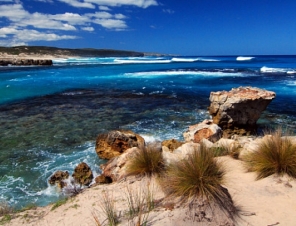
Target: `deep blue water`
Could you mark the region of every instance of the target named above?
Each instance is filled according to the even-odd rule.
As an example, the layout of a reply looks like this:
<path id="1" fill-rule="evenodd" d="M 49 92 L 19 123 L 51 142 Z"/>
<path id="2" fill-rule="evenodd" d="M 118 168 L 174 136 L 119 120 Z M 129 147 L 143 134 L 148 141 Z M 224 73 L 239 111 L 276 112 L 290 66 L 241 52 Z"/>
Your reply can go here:
<path id="1" fill-rule="evenodd" d="M 281 125 L 296 131 L 296 56 L 265 56 L 245 57 L 229 56 L 197 57 L 102 58 L 56 59 L 52 67 L 0 67 L 0 199 L 4 199 L 18 208 L 34 203 L 38 205 L 45 205 L 60 198 L 60 193 L 47 184 L 47 180 L 55 170 L 68 170 L 71 174 L 74 168 L 79 162 L 84 161 L 89 164 L 95 173 L 99 173 L 99 165 L 103 162 L 95 155 L 94 144 L 96 137 L 99 133 L 119 128 L 132 130 L 142 135 L 148 141 L 176 138 L 182 141 L 182 134 L 189 126 L 209 117 L 207 110 L 209 103 L 208 99 L 211 91 L 226 90 L 241 86 L 253 86 L 276 92 L 276 98 L 268 107 L 259 121 L 260 128 Z"/>

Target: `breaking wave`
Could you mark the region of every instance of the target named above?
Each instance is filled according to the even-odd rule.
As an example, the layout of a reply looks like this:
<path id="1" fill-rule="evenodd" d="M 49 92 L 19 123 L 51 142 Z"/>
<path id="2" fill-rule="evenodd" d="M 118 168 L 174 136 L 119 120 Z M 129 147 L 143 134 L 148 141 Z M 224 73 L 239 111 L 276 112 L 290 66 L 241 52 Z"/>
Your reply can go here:
<path id="1" fill-rule="evenodd" d="M 238 61 L 248 61 L 253 59 L 256 57 L 250 57 L 240 56 L 235 59 Z"/>

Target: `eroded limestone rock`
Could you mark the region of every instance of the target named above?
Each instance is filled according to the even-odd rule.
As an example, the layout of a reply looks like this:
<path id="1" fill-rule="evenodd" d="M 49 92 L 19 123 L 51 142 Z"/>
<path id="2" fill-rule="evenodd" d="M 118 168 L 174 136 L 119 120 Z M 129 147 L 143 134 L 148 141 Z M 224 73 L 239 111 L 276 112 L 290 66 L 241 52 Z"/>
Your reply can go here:
<path id="1" fill-rule="evenodd" d="M 57 171 L 50 177 L 48 181 L 50 183 L 48 184 L 55 185 L 55 184 L 60 188 L 62 188 L 66 186 L 67 185 L 66 182 L 63 181 L 66 179 L 68 179 L 69 175 L 68 171 L 59 171 L 61 170 Z"/>
<path id="2" fill-rule="evenodd" d="M 276 95 L 274 92 L 252 87 L 238 87 L 240 88 L 235 88 L 228 92 L 226 91 L 211 92 L 210 97 L 211 103 L 209 107 L 209 112 L 212 117 L 214 123 L 218 125 L 222 128 L 224 134 L 228 137 L 234 134 L 248 135 L 256 131 L 256 123 L 259 118 L 261 114 L 266 108 L 270 102 L 274 99 Z"/>
<path id="3" fill-rule="evenodd" d="M 128 149 L 134 147 L 141 147 L 145 145 L 145 141 L 144 138 L 137 134 L 131 131 L 124 131 L 117 130 L 113 131 L 108 132 L 110 133 L 99 134 L 96 141 L 96 152 L 101 159 L 112 159 L 112 158 L 120 155 L 126 151 Z"/>
<path id="4" fill-rule="evenodd" d="M 75 167 L 74 172 L 72 175 L 76 183 L 87 186 L 91 183 L 93 178 L 93 174 L 90 167 L 86 164 L 86 163 L 82 162 L 77 166 Z"/>
<path id="5" fill-rule="evenodd" d="M 200 143 L 202 139 L 206 139 L 212 142 L 215 142 L 219 140 L 222 136 L 222 131 L 220 127 L 218 125 L 214 124 L 212 120 L 204 120 L 204 121 L 198 124 L 190 126 L 186 132 L 182 134 L 186 142 L 190 142 L 192 141 L 196 143 Z"/>

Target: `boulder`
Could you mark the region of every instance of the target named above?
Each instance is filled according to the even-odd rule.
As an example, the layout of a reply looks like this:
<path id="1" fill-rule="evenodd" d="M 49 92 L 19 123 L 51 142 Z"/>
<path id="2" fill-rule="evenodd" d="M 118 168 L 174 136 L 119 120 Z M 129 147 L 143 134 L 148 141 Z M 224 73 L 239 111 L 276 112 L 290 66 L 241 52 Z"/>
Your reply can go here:
<path id="1" fill-rule="evenodd" d="M 86 163 L 82 162 L 74 169 L 74 174 L 73 172 L 72 176 L 77 184 L 88 186 L 91 183 L 93 178 L 93 174 L 90 168 Z"/>
<path id="2" fill-rule="evenodd" d="M 222 136 L 222 131 L 220 127 L 218 125 L 214 124 L 212 120 L 204 120 L 204 121 L 198 124 L 190 126 L 188 130 L 184 133 L 183 132 L 183 136 L 186 142 L 191 142 L 191 141 L 195 143 L 200 143 L 202 139 L 206 139 L 212 142 L 215 142 L 219 140 Z"/>
<path id="3" fill-rule="evenodd" d="M 133 147 L 126 150 L 122 155 L 115 157 L 111 159 L 106 163 L 101 165 L 100 167 L 103 171 L 102 176 L 107 177 L 105 178 L 110 178 L 112 182 L 114 182 L 119 180 L 127 176 L 126 174 L 125 167 L 127 162 L 134 154 L 138 149 L 137 147 Z"/>
<path id="4" fill-rule="evenodd" d="M 49 181 L 48 179 L 49 184 L 54 185 L 56 184 L 59 188 L 62 188 L 66 186 L 67 185 L 66 182 L 63 181 L 66 179 L 68 179 L 69 175 L 68 171 L 56 171 L 49 179 Z"/>
<path id="5" fill-rule="evenodd" d="M 256 132 L 256 123 L 259 118 L 261 114 L 266 108 L 270 102 L 274 99 L 276 95 L 274 92 L 252 87 L 241 87 L 237 88 L 233 88 L 230 92 L 225 91 L 211 92 L 210 97 L 211 104 L 208 109 L 214 123 L 221 127 L 225 136 L 229 137 L 234 134 L 245 135 L 249 135 L 252 133 Z"/>
<path id="6" fill-rule="evenodd" d="M 172 152 L 179 147 L 185 143 L 183 142 L 181 142 L 175 139 L 170 139 L 172 140 L 166 140 L 162 141 L 161 145 L 162 145 L 163 150 L 166 150 Z"/>
<path id="7" fill-rule="evenodd" d="M 105 184 L 112 183 L 112 179 L 111 178 L 106 176 L 102 174 L 100 175 L 95 178 L 95 182 L 98 184 Z"/>
<path id="8" fill-rule="evenodd" d="M 113 159 L 112 158 L 120 155 L 128 149 L 134 147 L 140 147 L 145 145 L 145 141 L 144 138 L 137 134 L 131 131 L 117 130 L 113 131 L 108 132 L 110 133 L 99 134 L 96 140 L 96 152 L 99 157 L 99 158 L 104 159 Z"/>

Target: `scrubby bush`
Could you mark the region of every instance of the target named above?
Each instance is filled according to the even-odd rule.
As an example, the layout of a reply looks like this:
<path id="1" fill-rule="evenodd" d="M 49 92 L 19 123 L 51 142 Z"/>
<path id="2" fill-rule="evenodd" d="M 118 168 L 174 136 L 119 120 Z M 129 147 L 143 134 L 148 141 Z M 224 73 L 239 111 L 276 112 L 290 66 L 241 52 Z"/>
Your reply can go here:
<path id="1" fill-rule="evenodd" d="M 228 212 L 235 210 L 231 197 L 226 188 L 221 185 L 223 182 L 224 171 L 221 165 L 214 157 L 214 153 L 201 143 L 200 148 L 187 156 L 189 157 L 173 163 L 168 166 L 162 182 L 164 190 L 167 194 L 176 197 L 180 197 L 182 201 L 194 201 L 198 199 L 216 202 L 221 207 Z"/>
<path id="2" fill-rule="evenodd" d="M 128 162 L 127 164 L 126 171 L 128 175 L 146 175 L 150 176 L 153 174 L 158 174 L 162 171 L 164 166 L 163 162 L 163 158 L 161 150 L 155 145 L 150 145 L 148 146 L 140 147 L 134 154 Z"/>
<path id="3" fill-rule="evenodd" d="M 255 151 L 248 154 L 244 157 L 247 167 L 249 171 L 253 171 L 257 173 L 257 179 L 261 179 L 269 176 L 273 174 L 281 175 L 286 174 L 292 177 L 296 178 L 296 146 L 289 137 L 282 137 L 282 129 L 279 128 L 273 132 L 269 136 L 265 136 L 260 143 Z"/>

